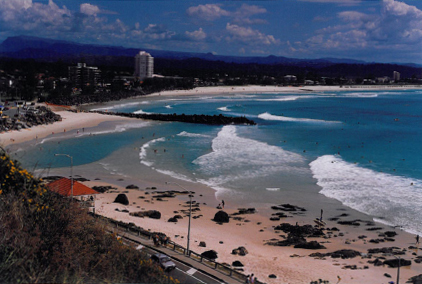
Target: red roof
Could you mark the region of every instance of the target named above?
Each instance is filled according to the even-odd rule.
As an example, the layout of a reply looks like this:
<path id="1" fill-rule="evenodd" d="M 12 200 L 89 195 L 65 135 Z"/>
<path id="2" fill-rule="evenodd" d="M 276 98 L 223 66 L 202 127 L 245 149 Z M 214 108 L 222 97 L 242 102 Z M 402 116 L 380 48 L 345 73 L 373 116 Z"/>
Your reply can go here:
<path id="1" fill-rule="evenodd" d="M 66 196 L 71 196 L 71 180 L 67 178 L 62 178 L 60 179 L 52 182 L 47 185 L 48 189 L 61 195 Z M 100 193 L 86 186 L 79 182 L 74 180 L 73 183 L 73 196 L 92 195 L 98 194 Z"/>

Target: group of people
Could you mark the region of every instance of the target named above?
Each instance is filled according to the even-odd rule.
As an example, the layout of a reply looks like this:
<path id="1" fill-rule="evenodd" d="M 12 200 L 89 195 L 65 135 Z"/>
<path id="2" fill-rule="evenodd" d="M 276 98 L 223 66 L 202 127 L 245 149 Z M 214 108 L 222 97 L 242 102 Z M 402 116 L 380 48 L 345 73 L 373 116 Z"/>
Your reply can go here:
<path id="1" fill-rule="evenodd" d="M 152 238 L 155 246 L 160 246 L 160 244 L 164 246 L 167 246 L 169 241 L 170 241 L 170 238 L 164 235 L 153 234 Z"/>
<path id="2" fill-rule="evenodd" d="M 257 281 L 257 277 L 254 277 L 254 276 L 253 272 L 252 274 L 247 276 L 246 281 L 246 283 L 251 284 L 258 283 Z"/>

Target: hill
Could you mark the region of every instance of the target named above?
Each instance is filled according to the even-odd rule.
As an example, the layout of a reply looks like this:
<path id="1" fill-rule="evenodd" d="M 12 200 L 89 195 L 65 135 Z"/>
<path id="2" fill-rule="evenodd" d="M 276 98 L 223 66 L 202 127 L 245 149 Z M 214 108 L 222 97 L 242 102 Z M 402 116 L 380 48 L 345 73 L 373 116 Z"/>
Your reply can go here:
<path id="1" fill-rule="evenodd" d="M 80 208 L 78 204 L 47 190 L 40 179 L 36 178 L 26 170 L 21 168 L 16 160 L 12 160 L 0 147 L 0 218 L 1 222 L 0 226 L 2 235 L 0 239 L 0 283 L 141 283 L 177 283 L 177 280 L 168 277 L 158 266 L 153 264 L 145 255 L 123 244 L 116 239 L 116 235 L 107 233 L 102 225 Z"/>

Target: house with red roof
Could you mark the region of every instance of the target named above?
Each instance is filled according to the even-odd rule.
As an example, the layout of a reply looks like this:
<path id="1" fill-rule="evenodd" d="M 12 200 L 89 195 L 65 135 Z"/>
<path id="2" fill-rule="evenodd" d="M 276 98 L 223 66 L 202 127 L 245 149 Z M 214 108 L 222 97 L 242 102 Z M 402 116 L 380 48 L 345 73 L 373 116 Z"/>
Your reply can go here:
<path id="1" fill-rule="evenodd" d="M 77 181 L 73 180 L 73 198 L 82 201 L 94 201 L 96 195 L 100 193 Z M 72 188 L 71 184 L 72 180 L 67 178 L 61 178 L 46 185 L 48 189 L 61 195 L 69 198 L 72 194 Z M 93 206 L 88 206 L 91 207 Z"/>

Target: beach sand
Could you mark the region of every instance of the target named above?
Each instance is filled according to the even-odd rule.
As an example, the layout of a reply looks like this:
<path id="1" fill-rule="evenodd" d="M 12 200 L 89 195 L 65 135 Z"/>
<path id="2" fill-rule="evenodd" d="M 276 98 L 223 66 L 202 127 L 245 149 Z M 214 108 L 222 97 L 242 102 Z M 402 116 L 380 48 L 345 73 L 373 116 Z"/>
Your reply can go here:
<path id="1" fill-rule="evenodd" d="M 287 234 L 281 231 L 275 231 L 273 227 L 285 222 L 294 225 L 314 224 L 313 219 L 319 215 L 320 208 L 308 204 L 304 215 L 286 213 L 290 218 L 283 218 L 279 221 L 270 221 L 271 214 L 281 212 L 270 209 L 271 205 L 256 208 L 256 214 L 237 215 L 242 219 L 235 220 L 232 216 L 229 223 L 219 224 L 211 220 L 219 209 L 215 208 L 221 202 L 216 195 L 214 190 L 204 185 L 180 181 L 161 174 L 143 165 L 147 173 L 142 180 L 117 180 L 115 176 L 100 176 L 86 170 L 88 166 L 74 167 L 74 173 L 91 180 L 83 183 L 89 186 L 100 185 L 111 185 L 117 189 L 98 195 L 96 199 L 96 213 L 125 222 L 132 222 L 145 229 L 165 233 L 178 244 L 186 246 L 188 222 L 187 212 L 189 199 L 186 194 L 178 195 L 174 198 L 164 198 L 160 201 L 152 197 L 156 191 L 165 191 L 169 190 L 182 191 L 181 187 L 173 183 L 165 184 L 164 181 L 175 182 L 187 189 L 195 192 L 193 199 L 199 206 L 200 211 L 195 211 L 191 217 L 202 215 L 197 218 L 192 218 L 190 238 L 190 249 L 198 253 L 208 250 L 218 251 L 218 262 L 230 264 L 237 259 L 243 264 L 244 274 L 254 273 L 260 281 L 267 283 L 308 283 L 319 279 L 328 280 L 332 283 L 338 283 L 338 276 L 342 277 L 340 283 L 386 283 L 396 279 L 397 269 L 384 266 L 375 266 L 366 262 L 378 256 L 393 260 L 393 257 L 376 254 L 370 259 L 359 257 L 348 259 L 325 257 L 321 259 L 308 256 L 312 253 L 318 252 L 322 253 L 333 252 L 340 249 L 353 249 L 365 254 L 369 248 L 396 247 L 407 250 L 400 257 L 412 261 L 412 266 L 400 267 L 400 278 L 403 283 L 411 277 L 422 273 L 422 264 L 415 263 L 413 259 L 420 255 L 420 248 L 408 249 L 415 244 L 415 236 L 395 228 L 380 224 L 368 227 L 363 223 L 358 226 L 341 225 L 328 219 L 344 214 L 350 214 L 339 219 L 372 221 L 371 217 L 339 204 L 335 209 L 325 210 L 324 217 L 328 228 L 336 227 L 341 231 L 332 231 L 332 235 L 326 232 L 327 238 L 308 238 L 308 241 L 315 240 L 324 245 L 326 249 L 312 250 L 266 245 L 268 240 L 283 240 Z M 53 132 L 61 132 L 65 129 L 76 129 L 91 127 L 105 121 L 125 120 L 123 118 L 89 113 L 60 112 L 64 121 L 48 125 L 35 127 L 31 129 L 0 134 L 0 143 L 5 146 L 31 140 L 49 135 Z M 167 95 L 177 95 L 220 94 L 248 92 L 280 92 L 273 87 L 219 87 L 217 88 L 200 88 L 188 91 L 163 92 L 152 96 Z M 159 210 L 162 215 L 160 220 L 129 216 L 123 209 L 133 212 L 148 210 Z M 225 212 L 232 214 L 250 204 L 238 204 L 235 198 L 225 198 Z M 378 235 L 387 231 L 395 231 L 399 235 L 394 237 L 395 241 L 387 241 L 376 244 L 368 241 L 372 239 L 384 239 Z M 130 205 L 126 206 L 112 202 L 119 193 L 126 193 Z M 246 256 L 233 255 L 231 250 L 243 246 L 249 251 Z M 168 219 L 178 214 L 184 217 L 176 223 L 169 223 Z M 68 169 L 56 169 L 53 173 L 67 175 Z M 125 189 L 128 184 L 135 184 L 140 190 Z M 284 87 L 290 92 L 294 91 L 303 92 L 295 88 Z M 339 87 L 327 87 L 322 90 L 339 90 Z M 375 231 L 366 231 L 371 227 L 383 227 Z M 356 269 L 344 268 L 348 265 L 356 265 Z M 198 245 L 202 241 L 206 243 L 205 248 Z M 270 273 L 276 275 L 276 279 L 269 278 Z M 385 277 L 385 273 L 389 274 L 392 278 Z M 358 238 L 364 234 L 367 238 Z"/>

